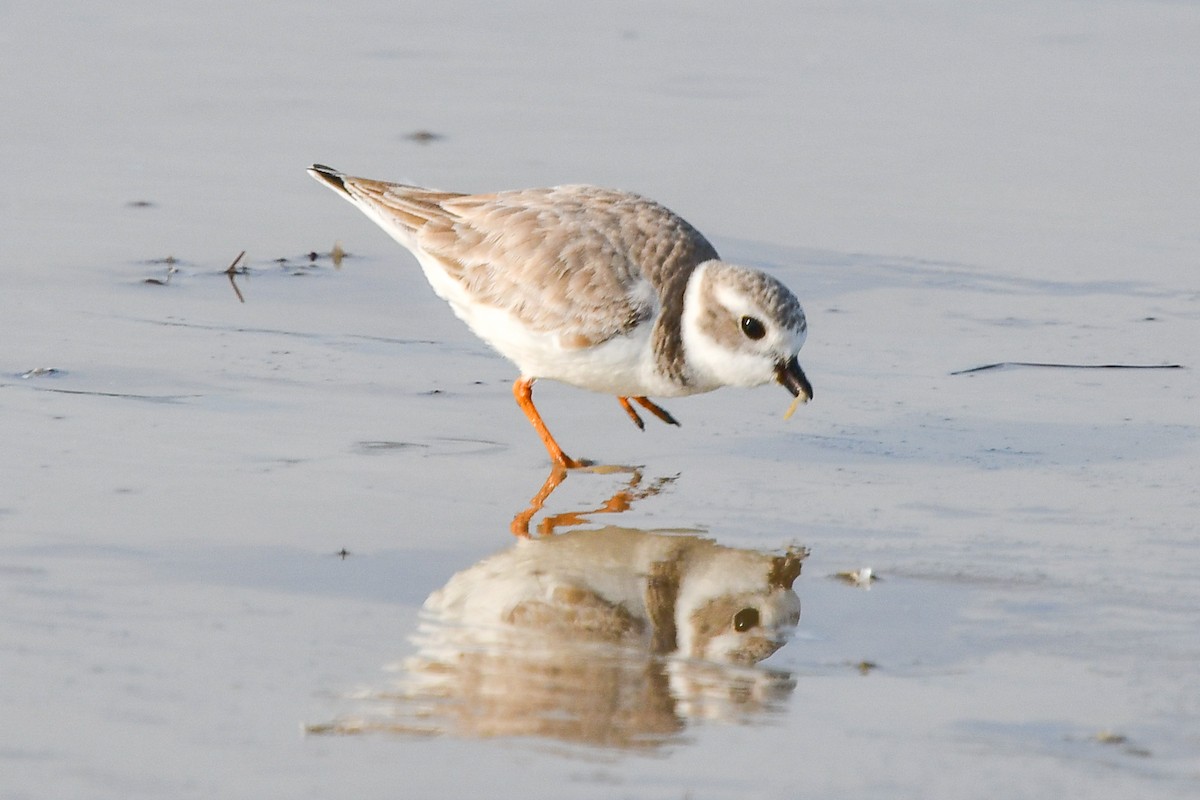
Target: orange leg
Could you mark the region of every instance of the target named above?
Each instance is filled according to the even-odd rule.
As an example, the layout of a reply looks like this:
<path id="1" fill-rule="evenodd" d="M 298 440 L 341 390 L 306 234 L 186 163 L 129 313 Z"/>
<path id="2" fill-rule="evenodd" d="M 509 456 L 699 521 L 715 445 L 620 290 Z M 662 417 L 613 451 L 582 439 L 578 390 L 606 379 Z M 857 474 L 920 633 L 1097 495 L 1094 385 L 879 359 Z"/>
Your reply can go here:
<path id="1" fill-rule="evenodd" d="M 555 464 L 550 474 L 537 494 L 531 499 L 527 508 L 516 515 L 510 524 L 510 529 L 513 534 L 521 538 L 530 538 L 529 524 L 533 516 L 541 511 L 546 501 L 556 488 L 564 481 L 568 473 L 562 466 Z"/>
<path id="2" fill-rule="evenodd" d="M 596 470 L 597 475 L 625 472 L 630 475 L 627 485 L 597 507 L 557 513 L 546 516 L 537 526 L 538 535 L 544 537 L 555 534 L 561 528 L 567 528 L 588 524 L 592 515 L 609 513 L 616 514 L 630 510 L 637 501 L 660 494 L 679 477 L 678 476 L 659 478 L 650 486 L 642 486 L 642 473 L 640 469 L 628 467 L 609 467 Z M 515 515 L 510 525 L 511 532 L 519 538 L 531 538 L 530 525 L 532 518 L 542 511 L 550 496 L 567 477 L 567 470 L 556 464 L 536 495 L 530 500 L 527 508 Z"/>
<path id="3" fill-rule="evenodd" d="M 680 423 L 667 411 L 651 401 L 646 396 L 638 396 L 633 398 L 635 402 L 642 406 L 653 414 L 663 422 L 671 425 L 680 426 Z"/>
<path id="4" fill-rule="evenodd" d="M 535 379 L 519 378 L 513 383 L 513 392 L 517 403 L 537 432 L 554 463 L 565 468 L 576 468 L 585 466 L 587 462 L 575 460 L 566 455 L 551 434 L 543 421 L 532 400 L 532 387 Z"/>
<path id="5" fill-rule="evenodd" d="M 629 402 L 629 398 L 624 396 L 617 397 L 619 403 L 629 416 L 633 422 L 640 430 L 644 430 L 645 426 L 643 421 L 636 411 L 632 407 Z"/>

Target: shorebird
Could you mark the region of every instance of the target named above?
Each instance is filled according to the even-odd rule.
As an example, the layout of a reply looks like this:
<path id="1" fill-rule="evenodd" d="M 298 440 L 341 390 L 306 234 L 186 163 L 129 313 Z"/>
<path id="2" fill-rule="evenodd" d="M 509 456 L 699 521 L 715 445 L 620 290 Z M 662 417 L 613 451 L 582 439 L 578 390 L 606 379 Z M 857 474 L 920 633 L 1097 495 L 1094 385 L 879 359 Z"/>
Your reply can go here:
<path id="1" fill-rule="evenodd" d="M 796 356 L 807 335 L 806 317 L 798 300 L 784 284 L 764 272 L 723 262 L 705 236 L 666 207 L 636 194 L 585 185 L 466 194 L 350 176 L 316 163 L 307 171 L 364 212 L 416 257 L 433 289 L 477 335 L 519 368 L 513 394 L 557 466 L 570 469 L 590 463 L 567 456 L 550 432 L 532 400 L 532 386 L 537 379 L 551 379 L 593 391 L 612 394 L 639 429 L 645 426 L 631 400 L 667 424 L 680 424 L 649 396 L 680 397 L 728 386 L 750 387 L 777 381 L 795 397 L 787 415 L 814 394 Z"/>

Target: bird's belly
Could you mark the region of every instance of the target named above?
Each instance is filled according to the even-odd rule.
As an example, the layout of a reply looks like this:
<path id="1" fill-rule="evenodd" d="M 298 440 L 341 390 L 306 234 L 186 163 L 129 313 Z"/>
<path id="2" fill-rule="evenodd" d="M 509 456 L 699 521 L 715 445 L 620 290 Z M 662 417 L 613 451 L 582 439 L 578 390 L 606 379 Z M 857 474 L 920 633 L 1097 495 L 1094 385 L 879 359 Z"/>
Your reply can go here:
<path id="1" fill-rule="evenodd" d="M 462 291 L 462 287 L 442 270 L 435 260 L 418 255 L 418 259 L 433 289 L 469 327 L 473 333 L 517 366 L 524 377 L 554 380 L 593 391 L 623 396 L 677 397 L 708 391 L 713 387 L 679 383 L 670 379 L 657 369 L 650 340 L 653 324 L 647 323 L 637 326 L 629 334 L 615 337 L 593 347 L 565 346 L 557 332 L 532 330 L 507 311 L 474 301 Z"/>
<path id="2" fill-rule="evenodd" d="M 566 347 L 554 331 L 543 332 L 531 330 L 503 310 L 476 305 L 466 308 L 450 303 L 459 317 L 465 321 L 474 333 L 515 364 L 524 377 L 555 380 L 592 391 L 623 396 L 676 396 L 694 393 L 689 388 L 671 381 L 656 370 L 650 340 L 651 325 L 641 325 L 627 335 L 617 336 L 593 347 Z"/>

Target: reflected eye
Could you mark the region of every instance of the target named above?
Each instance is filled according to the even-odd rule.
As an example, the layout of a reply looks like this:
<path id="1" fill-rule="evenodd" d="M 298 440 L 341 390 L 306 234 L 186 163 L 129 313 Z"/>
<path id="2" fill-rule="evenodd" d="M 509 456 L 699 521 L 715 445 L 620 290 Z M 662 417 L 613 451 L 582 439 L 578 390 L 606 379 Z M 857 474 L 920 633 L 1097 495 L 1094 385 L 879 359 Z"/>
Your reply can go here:
<path id="1" fill-rule="evenodd" d="M 747 315 L 742 317 L 740 321 L 741 330 L 747 337 L 753 340 L 758 340 L 764 337 L 766 333 L 765 327 L 761 321 L 753 317 Z"/>
<path id="2" fill-rule="evenodd" d="M 758 610 L 754 608 L 746 608 L 737 612 L 733 618 L 733 627 L 738 632 L 744 632 L 759 625 L 760 619 Z"/>

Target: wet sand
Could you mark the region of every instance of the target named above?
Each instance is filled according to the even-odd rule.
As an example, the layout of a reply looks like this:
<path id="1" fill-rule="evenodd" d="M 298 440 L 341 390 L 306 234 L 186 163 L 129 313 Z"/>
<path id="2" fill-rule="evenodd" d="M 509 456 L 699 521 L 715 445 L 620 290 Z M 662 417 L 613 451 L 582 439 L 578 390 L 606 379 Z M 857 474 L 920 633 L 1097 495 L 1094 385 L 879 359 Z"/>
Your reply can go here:
<path id="1" fill-rule="evenodd" d="M 0 91 L 10 109 L 0 141 L 9 176 L 0 241 L 0 642 L 0 797 L 520 796 L 525 797 L 1193 797 L 1200 782 L 1199 437 L 1194 351 L 1200 336 L 1194 108 L 1198 10 L 1188 5 L 1034 6 L 984 12 L 946 4 L 837 10 L 809 6 L 565 10 L 273 4 L 178 11 L 128 3 L 56 16 L 34 5 L 5 11 Z M 568 474 L 529 525 L 674 542 L 764 567 L 789 547 L 812 549 L 792 587 L 802 608 L 790 641 L 756 665 L 725 665 L 672 653 L 653 603 L 639 616 L 613 610 L 617 580 L 564 594 L 593 637 L 574 641 L 553 626 L 506 628 L 513 620 L 448 619 L 422 607 L 432 594 L 524 548 L 509 529 L 546 481 L 550 465 L 509 392 L 514 370 L 461 327 L 398 245 L 303 174 L 313 160 L 361 174 L 474 190 L 587 181 L 640 191 L 666 203 L 710 236 L 725 258 L 766 269 L 798 292 L 812 324 L 802 359 L 817 398 L 784 423 L 788 397 L 778 386 L 663 402 L 683 426 L 634 429 L 613 399 L 539 383 L 539 406 L 568 452 L 633 469 Z M 1002 361 L 1183 367 L 1135 370 L 1016 366 L 954 374 Z M 248 252 L 238 299 L 224 270 L 241 249 Z M 575 588 L 597 555 L 556 573 Z M 878 578 L 866 588 L 835 576 L 869 567 Z M 661 558 L 620 573 L 644 578 Z"/>

